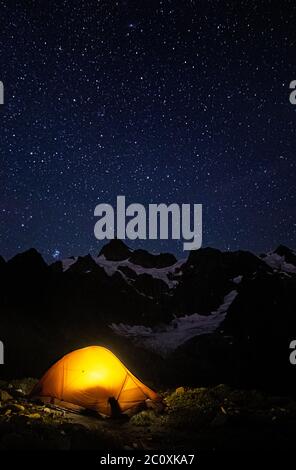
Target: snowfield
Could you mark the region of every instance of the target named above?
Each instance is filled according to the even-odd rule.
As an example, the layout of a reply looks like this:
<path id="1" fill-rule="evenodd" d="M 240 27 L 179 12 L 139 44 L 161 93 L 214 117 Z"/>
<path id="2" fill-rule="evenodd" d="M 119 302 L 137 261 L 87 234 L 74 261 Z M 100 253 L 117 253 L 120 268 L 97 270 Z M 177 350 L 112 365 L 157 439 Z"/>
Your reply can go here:
<path id="1" fill-rule="evenodd" d="M 207 316 L 203 315 L 195 314 L 182 317 L 176 318 L 166 326 L 154 329 L 140 325 L 116 324 L 111 324 L 110 327 L 116 334 L 129 338 L 135 343 L 160 355 L 165 357 L 172 353 L 176 348 L 195 336 L 212 333 L 217 329 L 224 319 L 227 313 L 229 307 L 238 294 L 237 291 L 234 290 L 225 296 L 224 300 L 218 309 Z"/>
<path id="2" fill-rule="evenodd" d="M 133 271 L 138 275 L 143 274 L 147 274 L 151 276 L 156 279 L 159 279 L 166 283 L 170 289 L 174 288 L 178 283 L 178 281 L 170 279 L 170 276 L 175 273 L 175 271 L 183 265 L 186 260 L 182 259 L 178 261 L 174 264 L 170 266 L 162 268 L 145 268 L 139 265 L 133 263 L 127 260 L 119 261 L 111 261 L 106 259 L 104 255 L 97 257 L 92 257 L 96 264 L 105 270 L 105 273 L 109 276 L 113 276 L 116 272 L 121 274 L 123 278 L 127 281 L 127 278 L 122 271 L 118 270 L 119 267 L 127 267 Z M 77 260 L 79 258 L 69 258 L 62 261 L 63 269 L 64 272 L 68 270 Z"/>

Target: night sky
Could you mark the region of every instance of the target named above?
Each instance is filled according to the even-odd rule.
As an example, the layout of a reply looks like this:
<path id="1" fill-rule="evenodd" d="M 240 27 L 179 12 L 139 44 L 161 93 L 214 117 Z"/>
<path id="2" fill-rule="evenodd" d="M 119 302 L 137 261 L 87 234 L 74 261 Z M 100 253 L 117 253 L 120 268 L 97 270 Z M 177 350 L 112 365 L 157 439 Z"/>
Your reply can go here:
<path id="1" fill-rule="evenodd" d="M 293 248 L 296 244 L 295 155 L 296 106 L 289 103 L 289 83 L 296 78 L 296 6 L 294 1 L 201 1 L 197 0 L 71 1 L 1 1 L 0 60 L 0 76 L 5 88 L 5 104 L 0 107 L 0 208 L 1 226 L 0 253 L 6 259 L 33 246 L 39 250 L 48 261 L 73 255 L 98 253 L 103 243 L 96 240 L 93 233 L 95 221 L 94 208 L 100 202 L 115 204 L 117 195 L 125 195 L 128 203 L 203 203 L 203 245 L 226 249 L 249 249 L 257 252 L 268 251 L 283 242 Z M 143 247 L 153 251 L 169 251 L 184 257 L 182 242 L 170 241 L 126 242 L 133 247 Z"/>

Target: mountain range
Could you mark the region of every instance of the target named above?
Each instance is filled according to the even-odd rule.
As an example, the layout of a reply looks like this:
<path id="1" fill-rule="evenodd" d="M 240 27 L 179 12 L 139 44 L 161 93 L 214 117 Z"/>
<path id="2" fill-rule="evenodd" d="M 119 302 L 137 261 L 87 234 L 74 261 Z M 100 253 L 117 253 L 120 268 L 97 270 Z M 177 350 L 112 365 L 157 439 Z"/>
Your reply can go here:
<path id="1" fill-rule="evenodd" d="M 203 248 L 191 252 L 186 259 L 178 260 L 171 254 L 152 254 L 144 250 L 132 250 L 120 240 L 112 240 L 101 249 L 97 256 L 90 255 L 73 257 L 47 264 L 35 248 L 19 254 L 7 261 L 0 257 L 1 292 L 0 297 L 0 336 L 5 348 L 5 363 L 0 370 L 5 377 L 38 376 L 61 355 L 73 349 L 91 344 L 103 344 L 114 350 L 138 375 L 153 383 L 176 386 L 180 382 L 191 385 L 226 382 L 241 386 L 271 387 L 276 390 L 294 390 L 296 369 L 289 362 L 289 344 L 296 336 L 296 251 L 282 245 L 272 252 L 259 255 L 246 251 L 225 252 L 212 248 Z"/>

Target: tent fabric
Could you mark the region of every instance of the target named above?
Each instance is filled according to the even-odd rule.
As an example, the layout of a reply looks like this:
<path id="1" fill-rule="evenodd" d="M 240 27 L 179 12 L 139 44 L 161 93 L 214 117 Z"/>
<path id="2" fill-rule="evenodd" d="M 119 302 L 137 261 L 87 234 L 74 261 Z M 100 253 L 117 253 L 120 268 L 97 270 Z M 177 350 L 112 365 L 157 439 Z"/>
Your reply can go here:
<path id="1" fill-rule="evenodd" d="M 110 399 L 116 400 L 121 411 L 124 412 L 133 407 L 143 402 L 148 398 L 154 401 L 160 401 L 160 397 L 152 390 L 145 385 L 130 372 L 113 353 L 104 347 L 94 346 L 91 346 L 73 351 L 63 357 L 48 370 L 31 392 L 31 396 L 37 396 L 60 400 L 60 402 L 73 404 L 83 408 L 91 409 L 107 416 L 111 416 L 112 410 L 110 403 Z"/>

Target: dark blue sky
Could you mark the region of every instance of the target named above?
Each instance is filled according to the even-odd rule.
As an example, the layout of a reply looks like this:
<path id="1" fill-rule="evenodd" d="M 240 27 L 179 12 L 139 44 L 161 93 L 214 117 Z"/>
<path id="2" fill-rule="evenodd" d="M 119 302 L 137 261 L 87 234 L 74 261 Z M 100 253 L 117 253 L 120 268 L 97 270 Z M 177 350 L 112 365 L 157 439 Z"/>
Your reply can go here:
<path id="1" fill-rule="evenodd" d="M 63 257 L 74 254 L 97 253 L 102 245 L 93 235 L 95 205 L 101 202 L 114 204 L 117 195 L 125 195 L 128 203 L 202 203 L 204 212 L 203 244 L 225 249 L 250 249 L 257 252 L 266 251 L 281 243 L 296 247 L 295 202 L 295 145 L 296 107 L 289 103 L 289 83 L 296 78 L 296 8 L 293 1 L 150 1 L 47 1 L 1 2 L 0 77 L 5 86 L 5 104 L 0 107 L 0 206 L 1 228 L 0 253 L 7 258 L 34 245 L 48 260 L 58 253 Z M 128 244 L 156 251 L 171 251 L 182 257 L 182 244 L 175 241 L 149 241 Z"/>

